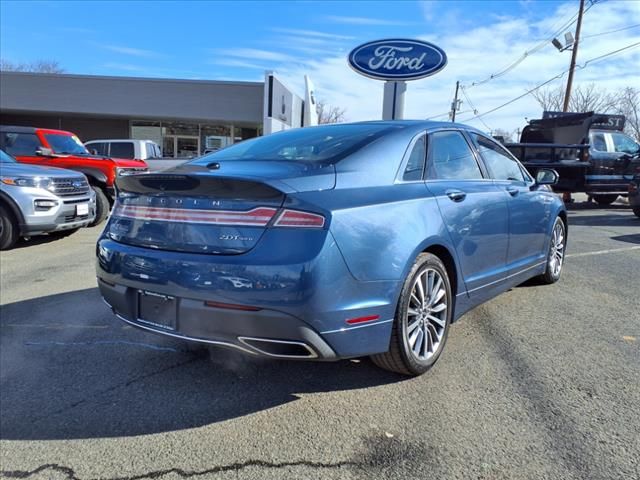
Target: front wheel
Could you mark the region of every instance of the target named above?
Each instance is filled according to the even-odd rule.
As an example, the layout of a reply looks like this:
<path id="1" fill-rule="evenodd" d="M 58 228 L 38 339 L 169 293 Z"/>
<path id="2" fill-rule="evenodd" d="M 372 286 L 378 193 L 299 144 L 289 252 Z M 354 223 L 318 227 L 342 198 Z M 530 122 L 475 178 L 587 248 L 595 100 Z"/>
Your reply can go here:
<path id="1" fill-rule="evenodd" d="M 419 375 L 430 369 L 437 361 L 445 345 L 451 320 L 453 302 L 450 281 L 445 266 L 437 256 L 429 253 L 423 253 L 418 257 L 404 283 L 393 324 L 389 350 L 384 353 L 372 356 L 372 361 L 378 366 L 384 369 L 407 375 Z"/>
<path id="2" fill-rule="evenodd" d="M 2 205 L 0 205 L 0 250 L 9 250 L 16 242 L 18 240 L 19 234 L 18 226 L 12 214 Z"/>
<path id="3" fill-rule="evenodd" d="M 539 277 L 541 281 L 546 284 L 551 284 L 556 282 L 559 280 L 564 261 L 566 245 L 566 227 L 562 218 L 558 217 L 555 221 L 553 228 L 552 233 L 545 272 Z"/>
<path id="4" fill-rule="evenodd" d="M 109 201 L 107 196 L 101 188 L 97 186 L 93 185 L 91 187 L 95 193 L 96 197 L 96 214 L 95 218 L 91 224 L 88 226 L 91 227 L 98 225 L 104 221 L 107 217 L 109 213 L 110 207 Z"/>

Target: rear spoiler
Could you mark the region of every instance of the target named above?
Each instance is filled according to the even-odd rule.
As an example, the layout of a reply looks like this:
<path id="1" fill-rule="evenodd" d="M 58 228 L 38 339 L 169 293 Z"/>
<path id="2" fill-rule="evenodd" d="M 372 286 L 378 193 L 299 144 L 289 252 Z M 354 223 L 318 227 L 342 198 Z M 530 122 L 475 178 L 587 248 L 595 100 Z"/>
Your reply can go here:
<path id="1" fill-rule="evenodd" d="M 125 192 L 137 194 L 152 195 L 169 193 L 177 196 L 204 197 L 220 199 L 246 198 L 248 196 L 253 199 L 260 200 L 273 200 L 282 197 L 283 192 L 265 183 L 259 181 L 220 176 L 204 175 L 195 173 L 189 174 L 167 173 L 152 173 L 122 176 L 117 178 L 115 184 L 118 194 Z"/>

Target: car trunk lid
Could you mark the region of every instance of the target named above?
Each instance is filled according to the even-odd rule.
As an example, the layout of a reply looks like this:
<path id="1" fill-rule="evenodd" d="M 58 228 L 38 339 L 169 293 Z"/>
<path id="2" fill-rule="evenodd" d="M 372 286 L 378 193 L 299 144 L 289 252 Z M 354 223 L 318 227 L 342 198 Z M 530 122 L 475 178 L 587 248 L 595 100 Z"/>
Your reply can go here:
<path id="1" fill-rule="evenodd" d="M 121 177 L 117 181 L 118 197 L 106 232 L 114 241 L 148 248 L 199 253 L 224 254 L 228 255 L 244 253 L 255 246 L 283 203 L 286 194 L 280 190 L 257 180 L 220 176 L 203 173 L 191 172 L 190 174 L 170 173 L 137 175 Z"/>

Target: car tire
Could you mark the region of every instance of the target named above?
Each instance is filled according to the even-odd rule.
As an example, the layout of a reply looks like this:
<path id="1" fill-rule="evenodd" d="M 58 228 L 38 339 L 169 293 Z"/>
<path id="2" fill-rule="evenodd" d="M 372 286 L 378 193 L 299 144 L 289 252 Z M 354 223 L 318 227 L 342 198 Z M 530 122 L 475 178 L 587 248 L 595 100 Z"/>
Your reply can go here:
<path id="1" fill-rule="evenodd" d="M 4 205 L 0 205 L 0 250 L 8 250 L 14 246 L 19 237 L 19 228 L 14 216 Z"/>
<path id="2" fill-rule="evenodd" d="M 373 363 L 384 369 L 398 373 L 413 376 L 423 374 L 433 366 L 440 356 L 447 339 L 453 308 L 453 297 L 448 273 L 442 261 L 435 255 L 423 252 L 416 260 L 404 283 L 396 311 L 396 315 L 393 324 L 389 348 L 387 352 L 371 356 Z"/>
<path id="3" fill-rule="evenodd" d="M 566 247 L 566 225 L 564 221 L 561 217 L 557 217 L 554 224 L 550 241 L 549 250 L 547 257 L 545 273 L 538 277 L 541 283 L 546 284 L 553 284 L 559 280 L 564 262 Z"/>
<path id="4" fill-rule="evenodd" d="M 604 194 L 605 195 L 593 195 L 592 197 L 597 204 L 601 205 L 610 205 L 617 200 L 618 196 L 613 194 L 608 195 Z"/>
<path id="5" fill-rule="evenodd" d="M 98 186 L 92 185 L 91 187 L 95 193 L 96 197 L 96 215 L 94 221 L 88 226 L 92 227 L 101 224 L 107 217 L 109 213 L 110 207 L 109 201 L 107 196 L 102 189 Z"/>

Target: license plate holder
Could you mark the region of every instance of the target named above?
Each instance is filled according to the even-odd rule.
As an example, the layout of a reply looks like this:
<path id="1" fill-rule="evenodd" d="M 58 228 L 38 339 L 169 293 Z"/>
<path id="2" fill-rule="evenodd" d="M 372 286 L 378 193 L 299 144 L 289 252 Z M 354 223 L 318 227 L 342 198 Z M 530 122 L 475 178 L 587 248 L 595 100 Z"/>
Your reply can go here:
<path id="1" fill-rule="evenodd" d="M 177 297 L 141 290 L 138 293 L 138 321 L 165 329 L 176 330 L 177 306 Z"/>
<path id="2" fill-rule="evenodd" d="M 85 203 L 81 204 L 77 204 L 76 207 L 76 216 L 81 216 L 88 215 L 89 213 L 89 205 Z"/>

